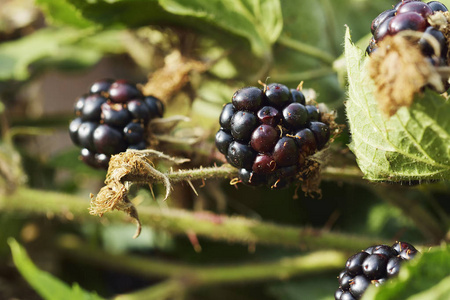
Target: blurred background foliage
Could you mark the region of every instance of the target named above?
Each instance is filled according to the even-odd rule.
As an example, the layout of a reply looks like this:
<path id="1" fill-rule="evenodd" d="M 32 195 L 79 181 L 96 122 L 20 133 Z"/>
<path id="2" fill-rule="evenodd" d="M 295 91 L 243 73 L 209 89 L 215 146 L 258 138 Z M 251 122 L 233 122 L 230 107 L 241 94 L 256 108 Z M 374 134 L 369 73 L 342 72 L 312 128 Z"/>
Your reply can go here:
<path id="1" fill-rule="evenodd" d="M 280 82 L 294 88 L 303 80 L 303 88 L 315 90 L 318 100 L 338 112 L 338 122 L 345 125 L 345 65 L 339 59 L 343 52 L 344 23 L 351 27 L 353 40 L 366 45 L 371 22 L 379 13 L 395 4 L 394 0 L 322 0 L 314 1 L 292 0 L 190 0 L 0 0 L 0 113 L 2 138 L 0 142 L 0 299 L 81 299 L 112 298 L 119 294 L 128 294 L 123 299 L 332 299 L 338 285 L 337 275 L 349 255 L 361 250 L 359 243 L 343 234 L 341 244 L 317 243 L 315 248 L 300 244 L 296 247 L 239 240 L 215 238 L 213 233 L 197 236 L 186 223 L 156 226 L 144 222 L 143 234 L 137 239 L 131 239 L 135 229 L 123 215 L 116 215 L 120 222 L 88 216 L 89 193 L 96 193 L 103 184 L 106 172 L 90 169 L 78 160 L 79 149 L 71 144 L 67 131 L 76 98 L 86 92 L 93 81 L 100 78 L 122 78 L 141 83 L 147 92 L 166 96 L 167 115 L 187 115 L 192 121 L 177 128 L 182 135 L 185 128 L 201 130 L 202 142 L 194 146 L 177 145 L 167 151 L 193 159 L 187 167 L 210 166 L 223 161 L 214 150 L 214 136 L 223 104 L 229 102 L 234 91 L 245 85 L 258 85 L 257 81 Z M 146 187 L 133 188 L 138 210 L 147 207 L 165 212 L 180 209 L 191 214 L 205 211 L 298 228 L 314 228 L 326 232 L 356 235 L 374 243 L 402 240 L 423 246 L 423 251 L 448 239 L 450 189 L 448 183 L 371 184 L 357 177 L 349 179 L 337 176 L 321 183 L 322 197 L 308 197 L 294 187 L 278 191 L 230 186 L 228 178 L 194 183 L 198 195 L 186 184 L 176 184 L 169 200 L 163 201 L 163 187 L 155 186 L 155 199 Z M 239 278 L 239 268 L 230 276 L 234 280 L 196 285 L 184 277 L 185 286 L 169 280 L 178 272 L 177 265 L 195 266 L 192 277 L 216 265 L 234 266 L 275 262 L 324 250 L 338 251 L 337 259 L 321 271 L 302 274 L 299 270 L 286 274 L 253 279 Z M 408 285 L 424 282 L 421 292 L 434 288 L 444 296 L 449 274 L 445 264 L 439 275 L 421 280 L 422 268 L 447 260 L 449 250 L 437 247 L 436 254 L 424 255 L 425 263 L 409 272 Z M 346 130 L 331 146 L 326 165 L 343 170 L 356 167 L 355 159 L 347 147 L 351 135 Z M 420 292 L 409 289 L 407 284 L 397 284 L 376 299 L 399 299 Z M 15 265 L 23 272 L 21 277 L 13 262 L 7 240 L 12 237 L 25 246 L 38 269 L 28 259 L 19 244 L 10 239 Z M 181 73 L 188 81 L 167 88 L 163 84 L 173 76 Z M 190 60 L 207 65 L 205 70 L 184 68 Z M 59 298 L 44 292 L 51 288 L 65 295 Z M 155 264 L 143 271 L 146 258 Z M 116 265 L 120 261 L 132 266 Z M 139 259 L 133 268 L 132 259 Z"/>

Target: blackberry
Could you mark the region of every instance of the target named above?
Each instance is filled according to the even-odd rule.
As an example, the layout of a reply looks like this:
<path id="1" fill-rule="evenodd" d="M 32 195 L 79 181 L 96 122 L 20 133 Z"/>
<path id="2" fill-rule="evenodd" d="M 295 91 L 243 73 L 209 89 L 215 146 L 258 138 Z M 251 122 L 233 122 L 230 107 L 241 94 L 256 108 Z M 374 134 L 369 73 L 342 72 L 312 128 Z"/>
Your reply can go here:
<path id="1" fill-rule="evenodd" d="M 135 85 L 125 80 L 102 79 L 93 83 L 89 90 L 90 92 L 78 98 L 75 104 L 74 110 L 76 117 L 69 125 L 69 134 L 72 141 L 75 145 L 82 147 L 81 154 L 81 160 L 88 165 L 95 168 L 107 169 L 111 155 L 124 151 L 128 148 L 133 149 L 146 149 L 147 126 L 151 119 L 162 117 L 164 110 L 164 105 L 160 100 L 152 96 L 144 97 Z M 226 146 L 228 152 L 229 142 Z"/>
<path id="2" fill-rule="evenodd" d="M 393 246 L 379 245 L 372 246 L 363 251 L 355 254 L 348 259 L 346 263 L 345 269 L 341 271 L 338 277 L 339 281 L 339 286 L 334 295 L 336 300 L 349 299 L 360 299 L 367 288 L 371 284 L 378 286 L 384 283 L 388 279 L 395 277 L 399 273 L 401 264 L 406 260 L 413 259 L 418 252 L 411 244 L 403 242 L 396 242 Z"/>
<path id="3" fill-rule="evenodd" d="M 223 154 L 231 165 L 239 169 L 238 175 L 239 181 L 252 186 L 264 185 L 273 188 L 281 188 L 290 184 L 304 166 L 306 157 L 323 148 L 329 140 L 330 132 L 328 125 L 321 121 L 321 112 L 317 106 L 307 104 L 303 92 L 296 89 L 290 89 L 285 85 L 277 83 L 271 83 L 263 88 L 251 87 L 245 87 L 238 90 L 232 96 L 231 103 L 224 105 L 219 118 L 220 128 L 215 137 L 215 143 L 218 150 Z"/>
<path id="4" fill-rule="evenodd" d="M 423 37 L 417 42 L 422 53 L 427 60 L 436 67 L 448 65 L 447 55 L 448 49 L 447 41 L 443 33 L 431 26 L 428 20 L 429 16 L 438 11 L 444 12 L 448 11 L 445 5 L 437 1 L 433 1 L 426 3 L 420 1 L 404 0 L 398 3 L 393 9 L 388 9 L 377 16 L 372 22 L 371 27 L 371 31 L 373 35 L 366 50 L 367 54 L 371 55 L 378 48 L 378 43 L 387 36 L 392 36 L 404 30 L 411 30 L 419 32 L 423 32 Z M 431 46 L 428 42 L 430 38 L 435 38 L 440 47 L 439 52 Z"/>

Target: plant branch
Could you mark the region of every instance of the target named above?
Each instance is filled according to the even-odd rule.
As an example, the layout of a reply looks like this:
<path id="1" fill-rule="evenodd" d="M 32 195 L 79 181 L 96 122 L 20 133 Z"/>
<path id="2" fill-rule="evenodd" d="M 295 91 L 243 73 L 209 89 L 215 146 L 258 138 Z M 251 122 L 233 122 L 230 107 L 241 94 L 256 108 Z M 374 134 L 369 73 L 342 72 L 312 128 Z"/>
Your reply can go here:
<path id="1" fill-rule="evenodd" d="M 143 224 L 158 230 L 163 230 L 172 234 L 185 235 L 188 230 L 201 237 L 217 240 L 246 244 L 259 244 L 279 246 L 294 248 L 323 249 L 336 249 L 350 251 L 365 249 L 369 245 L 379 243 L 379 241 L 365 237 L 355 236 L 306 227 L 299 227 L 279 225 L 235 216 L 231 217 L 205 212 L 193 212 L 177 209 L 167 209 L 163 210 L 157 207 L 145 206 L 139 206 L 139 215 Z M 76 219 L 80 221 L 95 220 L 88 212 L 89 201 L 85 199 L 70 195 L 53 192 L 23 188 L 19 188 L 14 194 L 0 197 L 0 211 L 22 213 L 29 215 L 54 215 L 70 220 Z M 124 215 L 119 212 L 109 212 L 102 217 L 103 220 L 111 222 L 124 222 Z"/>
<path id="2" fill-rule="evenodd" d="M 281 35 L 277 41 L 278 44 L 282 45 L 297 51 L 318 59 L 331 66 L 335 59 L 332 55 L 318 48 L 291 38 L 285 35 Z"/>
<path id="3" fill-rule="evenodd" d="M 339 271 L 347 259 L 344 253 L 332 250 L 315 252 L 263 262 L 253 263 L 245 263 L 238 265 L 226 265 L 200 266 L 129 255 L 121 255 L 113 254 L 100 250 L 91 249 L 82 243 L 70 241 L 69 243 L 63 241 L 58 243 L 57 248 L 64 255 L 73 259 L 98 265 L 111 270 L 118 270 L 150 279 L 159 278 L 167 278 L 178 279 L 185 283 L 187 287 L 260 281 L 286 279 L 295 276 L 306 276 L 331 271 Z"/>

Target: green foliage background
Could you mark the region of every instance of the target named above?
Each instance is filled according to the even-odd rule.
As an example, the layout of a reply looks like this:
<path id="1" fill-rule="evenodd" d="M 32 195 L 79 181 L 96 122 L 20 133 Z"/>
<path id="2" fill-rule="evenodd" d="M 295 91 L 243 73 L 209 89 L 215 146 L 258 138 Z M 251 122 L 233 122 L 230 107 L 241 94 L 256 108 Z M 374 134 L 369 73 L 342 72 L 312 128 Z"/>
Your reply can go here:
<path id="1" fill-rule="evenodd" d="M 449 101 L 429 90 L 419 97 L 411 109 L 402 109 L 390 120 L 383 119 L 374 102 L 371 83 L 365 70 L 364 46 L 368 43 L 371 20 L 396 2 L 388 0 L 322 0 L 314 1 L 292 0 L 36 0 L 33 7 L 40 22 L 13 38 L 0 38 L 0 103 L 2 138 L 0 145 L 0 187 L 12 193 L 0 195 L 0 286 L 10 286 L 0 292 L 0 297 L 16 297 L 20 299 L 230 299 L 333 299 L 342 258 L 361 250 L 361 241 L 390 244 L 399 239 L 418 245 L 424 255 L 403 269 L 397 281 L 369 291 L 363 299 L 448 299 L 450 249 L 445 244 L 449 239 L 450 115 Z M 286 247 L 285 235 L 272 244 L 259 239 L 256 243 L 218 237 L 212 232 L 198 237 L 202 252 L 194 251 L 191 228 L 183 217 L 159 226 L 157 221 L 145 223 L 142 237 L 131 239 L 135 228 L 120 215 L 110 218 L 122 220 L 110 224 L 87 214 L 89 193 L 97 193 L 106 173 L 89 169 L 78 160 L 78 150 L 74 146 L 58 147 L 62 140 L 52 140 L 55 151 L 41 153 L 34 141 L 49 133 L 67 136 L 67 125 L 72 117 L 72 110 L 54 114 L 41 113 L 38 117 L 27 114 L 27 108 L 39 106 L 37 98 L 30 87 L 42 84 L 42 78 L 51 72 L 80 79 L 105 60 L 124 71 L 111 74 L 145 83 L 148 76 L 163 66 L 165 57 L 176 48 L 183 56 L 202 61 L 218 60 L 206 73 L 190 75 L 189 88 L 180 90 L 168 103 L 168 115 L 182 114 L 191 117 L 190 127 L 201 126 L 205 133 L 205 149 L 211 149 L 222 105 L 228 102 L 236 89 L 262 81 L 280 82 L 294 88 L 303 80 L 305 88 L 315 89 L 318 99 L 337 111 L 339 122 L 348 126 L 330 148 L 326 167 L 337 169 L 338 174 L 321 183 L 322 197 L 308 197 L 292 188 L 276 191 L 230 187 L 228 179 L 208 180 L 197 196 L 185 185 L 176 185 L 170 199 L 162 201 L 163 189 L 155 186 L 156 199 L 145 187 L 132 189 L 139 207 L 178 213 L 177 208 L 196 218 L 195 212 L 204 211 L 286 226 L 301 230 L 313 228 L 332 233 L 329 244 L 319 235 L 304 245 Z M 323 250 L 338 251 L 329 266 L 319 272 L 303 273 L 303 266 L 284 276 L 268 276 L 251 281 L 238 267 L 250 265 L 250 274 L 258 274 L 256 265 L 274 261 L 284 268 L 283 260 Z M 187 264 L 194 279 L 210 267 L 222 279 L 213 284 L 181 284 L 169 270 L 176 270 L 173 264 Z M 214 159 L 200 155 L 200 165 L 213 165 Z M 6 32 L 7 16 L 0 18 L 0 32 Z M 218 265 L 232 267 L 228 280 Z M 147 258 L 156 270 L 142 270 Z M 247 229 L 245 221 L 231 236 Z M 357 170 L 356 176 L 345 177 L 347 170 Z M 70 104 L 75 100 L 61 96 L 61 101 Z M 118 267 L 118 259 L 131 267 Z M 266 227 L 255 225 L 263 234 Z M 137 256 L 141 263 L 131 264 Z M 8 267 L 13 259 L 16 268 Z M 30 258 L 20 244 L 27 248 Z M 450 7 L 450 1 L 441 1 Z"/>

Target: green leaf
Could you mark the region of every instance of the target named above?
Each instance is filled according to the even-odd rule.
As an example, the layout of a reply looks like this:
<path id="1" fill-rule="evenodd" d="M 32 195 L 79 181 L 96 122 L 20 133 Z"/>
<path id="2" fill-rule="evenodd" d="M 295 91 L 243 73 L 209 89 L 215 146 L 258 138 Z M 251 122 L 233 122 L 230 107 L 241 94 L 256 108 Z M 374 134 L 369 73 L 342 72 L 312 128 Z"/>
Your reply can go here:
<path id="1" fill-rule="evenodd" d="M 371 286 L 364 295 L 363 300 L 392 300 L 396 299 L 419 300 L 423 299 L 430 300 L 446 300 L 450 294 L 450 247 L 446 246 L 433 248 L 429 251 L 424 253 L 413 260 L 403 264 L 398 278 L 379 287 Z"/>
<path id="2" fill-rule="evenodd" d="M 62 299 L 69 300 L 101 300 L 102 298 L 95 294 L 84 291 L 79 285 L 75 284 L 71 287 L 48 273 L 43 271 L 36 267 L 29 257 L 24 248 L 15 240 L 11 238 L 8 241 L 11 250 L 14 263 L 21 274 L 42 298 L 46 300 L 58 300 Z"/>
<path id="3" fill-rule="evenodd" d="M 422 96 L 418 95 L 410 108 L 403 107 L 393 116 L 387 119 L 379 110 L 374 97 L 374 85 L 368 74 L 366 64 L 368 60 L 362 50 L 357 47 L 351 42 L 350 32 L 347 28 L 345 39 L 345 54 L 348 76 L 348 99 L 346 107 L 352 138 L 350 148 L 356 156 L 358 164 L 367 179 L 374 181 L 446 180 L 450 179 L 450 123 L 448 119 L 450 112 L 450 102 L 438 94 L 427 89 Z"/>
<path id="4" fill-rule="evenodd" d="M 36 0 L 36 4 L 40 6 L 43 11 L 46 15 L 48 20 L 52 23 L 56 25 L 68 25 L 80 28 L 86 28 L 91 27 L 96 25 L 83 17 L 80 10 L 76 6 L 68 1 L 64 0 L 53 0 L 49 1 L 45 0 Z"/>
<path id="5" fill-rule="evenodd" d="M 97 0 L 93 1 L 79 0 L 37 0 L 37 4 L 42 8 L 46 15 L 54 24 L 74 26 L 80 28 L 95 27 L 132 28 L 170 21 L 175 22 L 176 18 L 169 14 L 159 5 L 158 0 Z"/>
<path id="6" fill-rule="evenodd" d="M 260 57 L 267 57 L 271 52 L 271 46 L 278 38 L 282 30 L 283 22 L 281 7 L 279 0 L 260 0 L 256 1 L 246 0 L 193 0 L 189 1 L 171 0 L 160 0 L 160 4 L 169 12 L 178 15 L 193 17 L 205 23 L 205 26 L 214 25 L 238 36 L 246 38 L 250 43 L 254 54 Z"/>
<path id="7" fill-rule="evenodd" d="M 121 39 L 121 31 L 115 30 L 99 32 L 92 30 L 79 30 L 72 28 L 47 28 L 18 40 L 4 43 L 0 45 L 0 80 L 26 80 L 31 76 L 33 71 L 37 71 L 44 68 L 53 67 L 64 69 L 68 68 L 73 69 L 85 68 L 93 65 L 99 61 L 105 53 L 118 53 L 125 52 L 125 48 L 122 44 Z"/>

